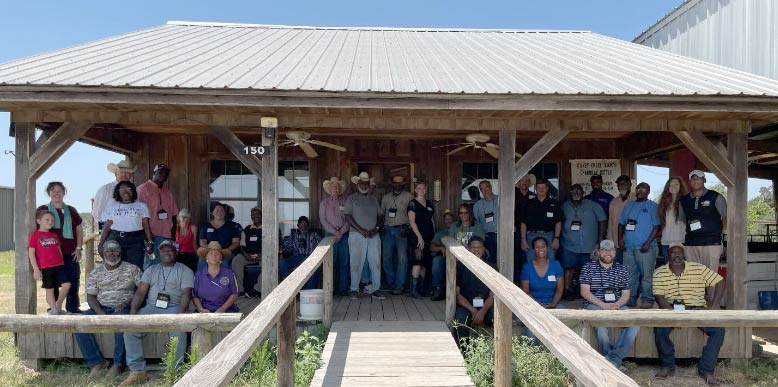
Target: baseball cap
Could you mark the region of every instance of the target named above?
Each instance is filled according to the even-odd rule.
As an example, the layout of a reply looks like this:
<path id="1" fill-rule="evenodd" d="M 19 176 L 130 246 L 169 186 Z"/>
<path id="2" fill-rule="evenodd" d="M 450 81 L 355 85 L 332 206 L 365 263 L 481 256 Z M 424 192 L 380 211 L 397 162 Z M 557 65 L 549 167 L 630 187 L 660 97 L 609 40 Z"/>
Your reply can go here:
<path id="1" fill-rule="evenodd" d="M 169 246 L 173 248 L 174 250 L 178 250 L 178 247 L 174 241 L 170 240 L 164 240 L 164 241 L 160 243 L 159 248 L 161 251 L 162 247 Z"/>
<path id="2" fill-rule="evenodd" d="M 699 170 L 694 170 L 689 173 L 689 179 L 690 179 L 694 176 L 700 177 L 701 178 L 705 178 L 705 175 L 703 171 Z"/>
<path id="3" fill-rule="evenodd" d="M 484 244 L 484 240 L 482 237 L 478 236 L 473 236 L 468 240 L 467 245 L 475 241 L 481 242 L 483 244 Z"/>
<path id="4" fill-rule="evenodd" d="M 599 247 L 600 249 L 604 249 L 611 250 L 615 249 L 615 243 L 611 240 L 605 239 L 600 242 Z"/>
<path id="5" fill-rule="evenodd" d="M 103 250 L 106 251 L 118 251 L 122 250 L 120 245 L 117 241 L 113 240 L 108 240 L 103 243 Z"/>
<path id="6" fill-rule="evenodd" d="M 678 247 L 684 248 L 685 247 L 683 243 L 679 242 L 671 242 L 668 248 L 669 251 L 669 248 Z"/>
<path id="7" fill-rule="evenodd" d="M 153 170 L 155 172 L 162 169 L 170 170 L 171 169 L 167 164 L 161 163 L 160 164 L 156 164 Z"/>

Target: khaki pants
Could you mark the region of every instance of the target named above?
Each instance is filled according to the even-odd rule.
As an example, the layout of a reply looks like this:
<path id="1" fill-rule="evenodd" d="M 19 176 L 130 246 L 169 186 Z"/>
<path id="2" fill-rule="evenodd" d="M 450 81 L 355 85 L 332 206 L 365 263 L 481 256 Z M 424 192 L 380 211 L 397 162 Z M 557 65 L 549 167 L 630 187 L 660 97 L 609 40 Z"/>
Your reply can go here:
<path id="1" fill-rule="evenodd" d="M 261 267 L 261 261 L 252 261 L 245 258 L 243 254 L 237 254 L 233 259 L 231 263 L 231 267 L 235 274 L 239 292 L 240 293 L 244 292 L 244 285 L 245 267 L 249 264 L 259 263 Z M 261 293 L 262 287 L 262 276 L 260 275 L 257 280 L 256 284 L 254 286 L 254 290 Z"/>
<path id="2" fill-rule="evenodd" d="M 720 258 L 723 251 L 723 245 L 710 245 L 706 246 L 685 246 L 685 257 L 688 261 L 700 263 L 706 266 L 711 270 L 715 272 L 718 272 Z"/>

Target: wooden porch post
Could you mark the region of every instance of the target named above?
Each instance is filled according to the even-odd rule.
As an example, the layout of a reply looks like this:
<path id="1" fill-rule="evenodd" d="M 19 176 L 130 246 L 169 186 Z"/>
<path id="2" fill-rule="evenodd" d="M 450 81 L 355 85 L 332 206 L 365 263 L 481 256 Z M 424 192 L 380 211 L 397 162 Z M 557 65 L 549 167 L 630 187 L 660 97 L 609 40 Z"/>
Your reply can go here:
<path id="1" fill-rule="evenodd" d="M 745 286 L 747 263 L 747 198 L 748 190 L 747 133 L 730 133 L 728 137 L 727 146 L 728 159 L 733 163 L 734 185 L 728 186 L 727 221 L 727 248 L 726 252 L 727 262 L 727 300 L 726 304 L 728 309 L 746 309 L 747 305 Z"/>
<path id="2" fill-rule="evenodd" d="M 31 123 L 15 123 L 15 223 L 14 227 L 15 247 L 15 309 L 17 314 L 35 314 L 37 309 L 36 304 L 37 296 L 35 282 L 32 277 L 32 268 L 28 259 L 27 243 L 28 235 L 34 228 L 36 188 L 36 178 L 30 175 L 30 159 L 35 147 L 35 126 Z"/>
<path id="3" fill-rule="evenodd" d="M 278 199 L 277 185 L 278 173 L 277 121 L 273 119 L 267 120 L 263 118 L 262 146 L 270 148 L 270 154 L 261 158 L 261 169 L 262 179 L 261 183 L 262 221 L 262 227 L 264 231 L 262 237 L 262 301 L 278 286 L 278 266 L 279 252 L 277 203 Z"/>

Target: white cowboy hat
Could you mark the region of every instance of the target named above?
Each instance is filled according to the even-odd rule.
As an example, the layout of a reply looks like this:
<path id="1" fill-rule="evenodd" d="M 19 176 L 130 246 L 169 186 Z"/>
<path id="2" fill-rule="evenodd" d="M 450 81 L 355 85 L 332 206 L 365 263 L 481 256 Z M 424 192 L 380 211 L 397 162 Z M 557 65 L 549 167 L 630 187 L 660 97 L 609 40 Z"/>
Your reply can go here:
<path id="1" fill-rule="evenodd" d="M 366 172 L 362 172 L 357 176 L 352 176 L 351 178 L 351 182 L 355 184 L 357 184 L 360 182 L 368 182 L 368 184 L 374 184 L 374 182 L 373 178 L 370 178 L 368 173 Z"/>
<path id="2" fill-rule="evenodd" d="M 115 174 L 122 170 L 133 172 L 135 171 L 136 167 L 131 161 L 124 159 L 126 160 L 121 160 L 118 164 L 110 163 L 106 166 L 108 171 Z"/>
<path id="3" fill-rule="evenodd" d="M 530 173 L 531 174 L 524 175 L 530 180 L 529 187 L 535 186 L 534 185 L 536 184 L 536 180 L 537 180 L 535 175 Z"/>
<path id="4" fill-rule="evenodd" d="M 405 177 L 400 175 L 396 175 L 391 178 L 391 182 L 394 184 L 403 184 L 406 182 L 406 178 Z"/>
<path id="5" fill-rule="evenodd" d="M 342 180 L 341 180 L 337 177 L 332 177 L 328 180 L 325 180 L 322 185 L 323 186 L 323 190 L 329 195 L 331 195 L 330 188 L 332 184 L 338 184 L 341 188 L 341 192 L 342 194 L 345 190 L 346 186 L 346 182 Z"/>

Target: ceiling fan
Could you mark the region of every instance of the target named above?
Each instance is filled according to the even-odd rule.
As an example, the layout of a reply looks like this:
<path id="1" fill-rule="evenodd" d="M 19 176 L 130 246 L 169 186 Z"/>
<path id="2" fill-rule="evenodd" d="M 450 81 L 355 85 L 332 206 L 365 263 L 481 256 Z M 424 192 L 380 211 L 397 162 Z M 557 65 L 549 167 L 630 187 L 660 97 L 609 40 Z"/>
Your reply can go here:
<path id="1" fill-rule="evenodd" d="M 455 146 L 460 146 L 447 153 L 448 157 L 467 148 L 482 149 L 495 159 L 499 159 L 499 145 L 488 142 L 490 138 L 488 135 L 480 133 L 473 133 L 475 134 L 470 134 L 465 137 L 465 143 L 450 144 L 433 147 L 437 148 Z M 516 157 L 521 157 L 521 154 L 516 153 Z"/>
<path id="2" fill-rule="evenodd" d="M 318 157 L 318 154 L 311 145 L 316 145 L 330 148 L 344 153 L 347 149 L 338 145 L 317 140 L 310 139 L 311 135 L 310 133 L 303 131 L 290 131 L 285 133 L 287 140 L 280 141 L 279 146 L 299 146 L 307 156 L 307 157 L 312 159 Z"/>

